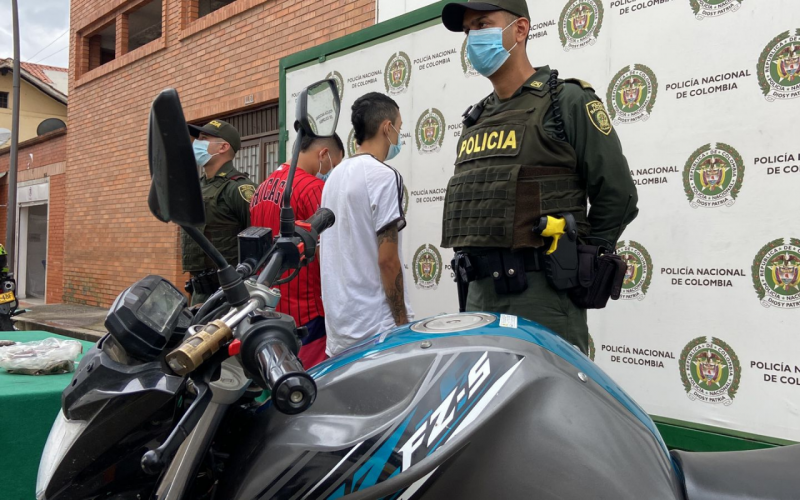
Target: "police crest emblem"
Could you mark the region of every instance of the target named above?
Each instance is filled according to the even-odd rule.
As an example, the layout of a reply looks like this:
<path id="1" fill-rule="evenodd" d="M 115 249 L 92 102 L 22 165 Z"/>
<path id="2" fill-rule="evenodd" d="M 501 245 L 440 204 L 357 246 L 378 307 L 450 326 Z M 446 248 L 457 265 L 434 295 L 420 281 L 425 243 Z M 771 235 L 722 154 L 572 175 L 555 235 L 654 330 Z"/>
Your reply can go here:
<path id="1" fill-rule="evenodd" d="M 413 263 L 413 275 L 415 284 L 418 289 L 431 290 L 438 288 L 442 273 L 442 260 L 441 255 L 436 247 L 429 244 L 425 244 L 418 249 L 414 256 Z"/>
<path id="2" fill-rule="evenodd" d="M 756 256 L 752 269 L 754 287 L 763 306 L 768 308 L 793 309 L 800 308 L 800 239 L 794 238 L 785 239 L 781 238 L 770 242 L 762 248 Z"/>
<path id="3" fill-rule="evenodd" d="M 741 367 L 739 359 L 731 347 L 719 338 L 698 337 L 689 342 L 681 352 L 679 365 L 683 386 L 690 400 L 713 404 L 731 405 L 736 394 L 741 380 Z"/>

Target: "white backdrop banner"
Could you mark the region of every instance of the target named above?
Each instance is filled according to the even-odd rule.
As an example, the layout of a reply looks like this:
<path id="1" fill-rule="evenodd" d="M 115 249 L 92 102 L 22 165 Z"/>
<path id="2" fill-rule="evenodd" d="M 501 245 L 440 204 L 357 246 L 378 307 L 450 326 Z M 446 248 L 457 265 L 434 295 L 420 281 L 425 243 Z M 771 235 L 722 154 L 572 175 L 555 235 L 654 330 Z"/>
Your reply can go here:
<path id="1" fill-rule="evenodd" d="M 590 311 L 591 357 L 653 415 L 780 438 L 800 441 L 800 143 L 797 138 L 800 109 L 800 1 L 772 0 L 768 6 L 754 0 L 530 0 L 532 23 L 527 50 L 535 66 L 549 64 L 563 75 L 589 81 L 605 104 L 620 138 L 640 195 L 640 215 L 624 234 L 618 249 L 630 266 L 623 298 L 601 311 Z M 458 309 L 450 265 L 453 251 L 439 248 L 444 193 L 453 169 L 462 111 L 491 92 L 490 82 L 475 73 L 465 56 L 465 35 L 446 31 L 439 23 L 428 23 L 315 64 L 287 70 L 287 123 L 293 123 L 296 96 L 303 87 L 328 76 L 337 79 L 344 104 L 338 130 L 352 155 L 355 147 L 348 112 L 355 99 L 370 91 L 384 92 L 396 99 L 402 113 L 404 149 L 391 164 L 405 177 L 407 222 L 403 249 L 413 306 L 418 318 Z M 294 143 L 294 130 L 289 126 L 288 152 Z"/>

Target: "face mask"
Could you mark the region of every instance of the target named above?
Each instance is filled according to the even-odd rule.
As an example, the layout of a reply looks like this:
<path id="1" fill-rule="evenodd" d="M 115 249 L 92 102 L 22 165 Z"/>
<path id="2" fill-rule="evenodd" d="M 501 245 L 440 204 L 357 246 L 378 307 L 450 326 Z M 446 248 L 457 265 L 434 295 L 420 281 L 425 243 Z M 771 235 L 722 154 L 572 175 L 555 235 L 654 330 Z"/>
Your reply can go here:
<path id="1" fill-rule="evenodd" d="M 209 162 L 212 157 L 218 154 L 212 155 L 208 153 L 209 141 L 201 140 L 198 139 L 193 142 L 193 149 L 197 165 L 202 168 Z"/>
<path id="2" fill-rule="evenodd" d="M 323 182 L 327 180 L 331 173 L 333 169 L 333 163 L 329 153 L 328 152 L 328 156 L 330 163 L 331 167 L 327 173 L 325 174 L 321 174 L 321 162 L 319 162 L 319 170 L 316 175 L 317 178 L 323 181 Z"/>
<path id="3" fill-rule="evenodd" d="M 483 76 L 488 77 L 494 74 L 507 60 L 510 56 L 510 52 L 518 45 L 516 44 L 508 51 L 504 49 L 502 36 L 503 32 L 516 22 L 516 20 L 503 29 L 497 28 L 488 28 L 480 30 L 473 30 L 468 33 L 467 52 L 470 61 L 474 68 Z"/>
<path id="4" fill-rule="evenodd" d="M 402 144 L 400 140 L 400 132 L 392 125 L 392 127 L 398 134 L 397 144 L 393 144 L 389 138 L 390 146 L 387 154 L 386 161 L 394 159 L 401 151 Z M 387 137 L 388 140 L 388 134 Z"/>

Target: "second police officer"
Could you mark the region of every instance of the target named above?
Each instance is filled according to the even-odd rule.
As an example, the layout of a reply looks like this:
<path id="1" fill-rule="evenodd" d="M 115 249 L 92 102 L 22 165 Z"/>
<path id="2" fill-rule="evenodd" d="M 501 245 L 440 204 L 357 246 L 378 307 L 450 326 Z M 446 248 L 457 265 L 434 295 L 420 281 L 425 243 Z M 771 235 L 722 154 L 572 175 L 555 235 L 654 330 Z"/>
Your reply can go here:
<path id="1" fill-rule="evenodd" d="M 221 120 L 213 120 L 202 127 L 189 125 L 190 134 L 195 138 L 193 145 L 196 163 L 204 171 L 200 181 L 205 209 L 206 222 L 200 229 L 231 265 L 238 265 L 238 233 L 250 226 L 249 204 L 257 186 L 245 175 L 234 168 L 233 161 L 241 146 L 240 134 L 232 125 Z M 191 276 L 186 288 L 192 295 L 192 305 L 200 304 L 219 288 L 215 266 L 197 243 L 182 230 L 182 266 L 184 272 L 189 272 Z"/>

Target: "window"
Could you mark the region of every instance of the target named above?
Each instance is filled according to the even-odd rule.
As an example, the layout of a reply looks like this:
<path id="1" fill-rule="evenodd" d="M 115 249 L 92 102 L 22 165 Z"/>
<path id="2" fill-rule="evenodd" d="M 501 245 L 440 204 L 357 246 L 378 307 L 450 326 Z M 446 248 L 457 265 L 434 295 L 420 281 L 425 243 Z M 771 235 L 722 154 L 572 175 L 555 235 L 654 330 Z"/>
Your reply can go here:
<path id="1" fill-rule="evenodd" d="M 279 166 L 278 159 L 279 133 L 278 108 L 275 104 L 263 108 L 222 118 L 238 130 L 242 138 L 242 147 L 234 160 L 234 167 L 243 173 L 247 173 L 252 181 L 259 184 Z"/>
<path id="2" fill-rule="evenodd" d="M 89 50 L 89 59 L 88 70 L 94 69 L 114 60 L 116 56 L 116 27 L 115 23 L 111 23 L 101 30 L 88 38 Z"/>
<path id="3" fill-rule="evenodd" d="M 235 0 L 196 0 L 198 3 L 198 18 L 203 17 L 217 10 L 230 4 L 235 2 Z"/>
<path id="4" fill-rule="evenodd" d="M 9 106 L 8 96 L 9 96 L 8 92 L 0 92 L 0 108 L 8 108 Z"/>
<path id="5" fill-rule="evenodd" d="M 162 37 L 162 0 L 153 0 L 145 4 L 134 11 L 128 13 L 127 18 L 127 28 L 128 36 L 127 51 L 130 52 Z"/>

